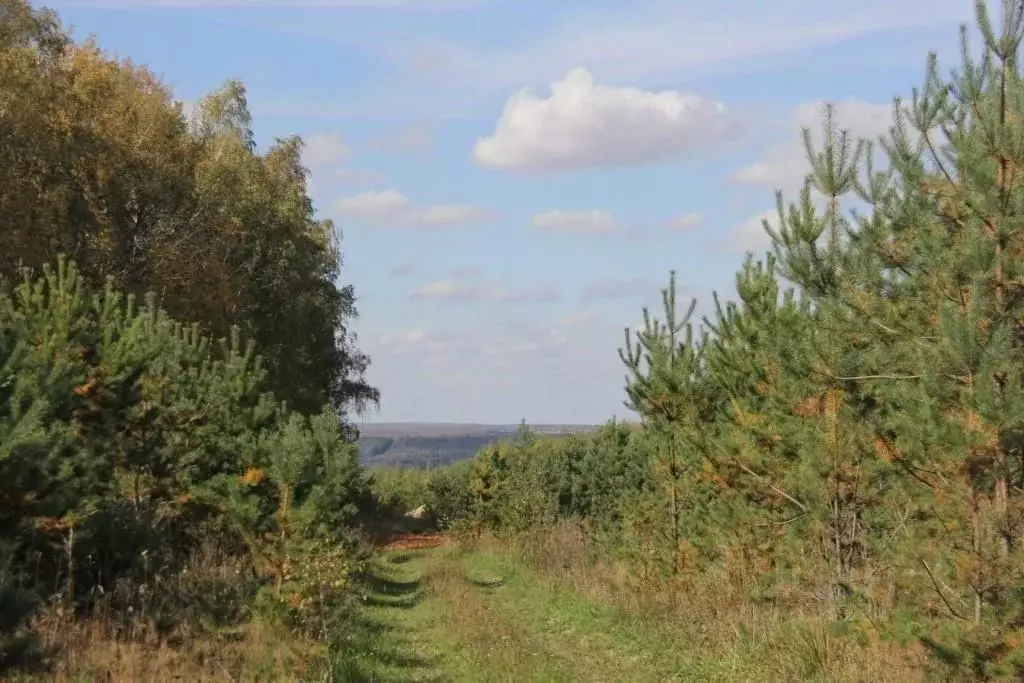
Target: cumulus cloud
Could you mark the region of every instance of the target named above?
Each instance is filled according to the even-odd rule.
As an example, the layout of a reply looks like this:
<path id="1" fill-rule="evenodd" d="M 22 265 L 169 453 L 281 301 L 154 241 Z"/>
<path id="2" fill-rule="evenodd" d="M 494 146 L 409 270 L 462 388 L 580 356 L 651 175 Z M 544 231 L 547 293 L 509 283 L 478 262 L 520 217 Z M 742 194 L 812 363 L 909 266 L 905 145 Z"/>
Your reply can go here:
<path id="1" fill-rule="evenodd" d="M 494 281 L 479 281 L 475 279 L 466 280 L 452 277 L 427 283 L 416 289 L 412 296 L 416 299 L 432 299 L 463 303 L 480 302 L 531 302 L 538 303 L 554 301 L 560 298 L 559 290 L 546 286 L 538 286 L 519 289 L 509 289 Z"/>
<path id="2" fill-rule="evenodd" d="M 676 90 L 654 91 L 597 84 L 587 70 L 578 67 L 569 72 L 563 80 L 552 83 L 550 97 L 540 98 L 528 89 L 520 90 L 509 99 L 493 133 L 478 140 L 472 153 L 478 165 L 494 168 L 539 171 L 563 170 L 590 167 L 639 165 L 682 156 L 740 138 L 744 131 L 722 104 L 696 94 Z"/>
<path id="3" fill-rule="evenodd" d="M 319 132 L 305 137 L 302 158 L 303 163 L 306 167 L 314 169 L 333 165 L 345 159 L 349 154 L 349 150 L 341 134 L 334 132 Z"/>
<path id="4" fill-rule="evenodd" d="M 609 212 L 595 210 L 591 211 L 571 211 L 556 210 L 536 214 L 532 220 L 532 225 L 537 228 L 557 232 L 592 234 L 606 234 L 616 229 L 619 225 L 617 219 Z"/>
<path id="5" fill-rule="evenodd" d="M 789 194 L 799 191 L 810 168 L 803 143 L 802 130 L 808 127 L 815 150 L 821 150 L 824 139 L 823 128 L 825 101 L 811 101 L 800 105 L 789 115 L 786 139 L 768 148 L 762 158 L 738 169 L 729 176 L 729 181 L 735 184 L 780 189 Z M 878 104 L 856 99 L 849 99 L 834 103 L 834 123 L 837 130 L 848 129 L 852 140 L 863 138 L 874 140 L 888 133 L 894 121 L 892 104 Z"/>
<path id="6" fill-rule="evenodd" d="M 389 227 L 434 228 L 461 226 L 484 222 L 496 216 L 492 211 L 468 204 L 435 205 L 424 207 L 417 207 L 402 193 L 394 189 L 371 191 L 341 199 L 333 205 L 335 211 L 354 219 Z"/>

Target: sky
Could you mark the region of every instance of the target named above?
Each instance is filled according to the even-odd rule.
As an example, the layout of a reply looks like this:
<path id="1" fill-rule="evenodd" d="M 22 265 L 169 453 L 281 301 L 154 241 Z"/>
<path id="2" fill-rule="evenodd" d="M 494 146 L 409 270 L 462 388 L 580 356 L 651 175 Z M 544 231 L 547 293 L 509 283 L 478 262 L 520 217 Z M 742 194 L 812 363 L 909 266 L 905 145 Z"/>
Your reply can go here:
<path id="1" fill-rule="evenodd" d="M 362 417 L 365 422 L 594 423 L 629 415 L 623 404 L 625 369 L 618 355 L 626 327 L 640 326 L 644 305 L 657 312 L 670 271 L 676 270 L 682 304 L 696 296 L 699 315 L 710 314 L 712 291 L 729 300 L 745 252 L 763 253 L 769 243 L 760 218 L 772 219 L 777 188 L 795 201 L 806 169 L 800 129 L 819 130 L 823 103 L 834 103 L 839 124 L 859 136 L 876 137 L 890 128 L 893 96 L 906 97 L 923 82 L 926 54 L 937 51 L 945 72 L 959 64 L 958 24 L 974 21 L 971 0 L 718 0 L 714 3 L 695 0 L 48 0 L 79 40 L 91 35 L 109 52 L 148 66 L 189 106 L 233 77 L 244 82 L 260 147 L 292 133 L 303 136 L 312 197 L 319 215 L 333 220 L 343 231 L 343 283 L 353 283 L 358 298 L 357 343 L 373 359 L 368 377 L 382 392 L 381 408 Z"/>

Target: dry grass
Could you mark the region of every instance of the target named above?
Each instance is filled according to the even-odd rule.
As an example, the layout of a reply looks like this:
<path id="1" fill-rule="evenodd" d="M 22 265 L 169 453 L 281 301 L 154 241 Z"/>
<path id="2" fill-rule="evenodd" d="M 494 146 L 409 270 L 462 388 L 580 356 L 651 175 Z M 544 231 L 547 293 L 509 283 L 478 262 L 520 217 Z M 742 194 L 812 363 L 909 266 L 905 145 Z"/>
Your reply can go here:
<path id="1" fill-rule="evenodd" d="M 256 617 L 249 607 L 260 583 L 243 559 L 206 547 L 181 572 L 154 572 L 147 581 L 121 581 L 109 592 L 96 591 L 88 614 L 69 614 L 59 597 L 36 616 L 31 624 L 46 662 L 45 670 L 21 675 L 13 680 L 84 681 L 275 681 L 308 680 L 311 674 L 325 666 L 326 656 L 323 646 L 296 639 L 285 630 Z"/>
<path id="2" fill-rule="evenodd" d="M 173 646 L 163 639 L 137 639 L 121 635 L 113 624 L 95 618 L 68 623 L 59 631 L 49 631 L 43 643 L 60 649 L 53 668 L 44 679 L 60 683 L 74 681 L 136 681 L 141 682 L 184 681 L 208 682 L 219 681 L 288 681 L 307 680 L 311 662 L 320 660 L 324 653 L 317 649 L 291 639 L 288 634 L 257 622 L 249 625 L 231 639 L 197 636 Z"/>

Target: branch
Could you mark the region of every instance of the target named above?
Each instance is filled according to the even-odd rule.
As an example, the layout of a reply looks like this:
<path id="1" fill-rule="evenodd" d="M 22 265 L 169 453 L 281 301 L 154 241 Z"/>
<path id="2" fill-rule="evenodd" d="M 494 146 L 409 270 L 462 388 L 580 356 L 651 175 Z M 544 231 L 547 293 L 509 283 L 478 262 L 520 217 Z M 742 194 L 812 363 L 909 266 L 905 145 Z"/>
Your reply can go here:
<path id="1" fill-rule="evenodd" d="M 933 587 L 935 591 L 952 615 L 957 618 L 964 621 L 969 621 L 968 619 L 955 610 L 943 593 L 941 589 L 940 584 L 927 563 L 922 558 L 920 562 L 924 568 L 932 582 Z"/>
<path id="2" fill-rule="evenodd" d="M 793 503 L 808 515 L 810 511 L 806 505 L 776 486 L 763 476 L 756 473 L 737 459 L 732 457 L 732 462 L 759 481 L 765 484 L 773 491 Z"/>
<path id="3" fill-rule="evenodd" d="M 920 469 L 906 462 L 902 457 L 894 456 L 893 460 L 898 464 L 911 476 L 916 480 L 932 490 L 937 490 L 937 486 L 923 477 L 915 470 Z M 941 480 L 941 475 L 939 475 Z"/>
<path id="4" fill-rule="evenodd" d="M 809 512 L 804 512 L 789 519 L 781 521 L 775 522 L 763 522 L 758 524 L 758 526 L 784 526 L 792 523 L 804 518 L 810 514 Z"/>
<path id="5" fill-rule="evenodd" d="M 897 375 L 885 374 L 873 375 L 851 376 L 839 376 L 827 374 L 827 376 L 834 380 L 847 381 L 853 381 L 875 379 L 909 380 L 920 379 L 924 378 L 924 375 Z"/>

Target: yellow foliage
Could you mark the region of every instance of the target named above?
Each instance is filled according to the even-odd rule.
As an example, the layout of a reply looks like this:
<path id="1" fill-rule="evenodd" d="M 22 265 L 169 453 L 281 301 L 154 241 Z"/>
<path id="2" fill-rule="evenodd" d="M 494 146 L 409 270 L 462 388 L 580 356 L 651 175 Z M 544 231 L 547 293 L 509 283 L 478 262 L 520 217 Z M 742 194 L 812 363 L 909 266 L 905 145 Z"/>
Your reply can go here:
<path id="1" fill-rule="evenodd" d="M 874 445 L 876 454 L 883 460 L 887 462 L 892 462 L 900 458 L 900 454 L 897 448 L 886 440 L 880 437 L 875 439 Z"/>
<path id="2" fill-rule="evenodd" d="M 80 397 L 83 397 L 91 395 L 96 383 L 95 377 L 82 384 L 77 386 L 73 390 L 73 394 Z"/>
<path id="3" fill-rule="evenodd" d="M 74 525 L 67 517 L 41 517 L 36 521 L 37 527 L 42 533 L 63 533 Z"/>
<path id="4" fill-rule="evenodd" d="M 248 486 L 253 486 L 258 484 L 263 481 L 266 477 L 265 471 L 259 468 L 249 468 L 240 478 L 241 483 Z"/>

